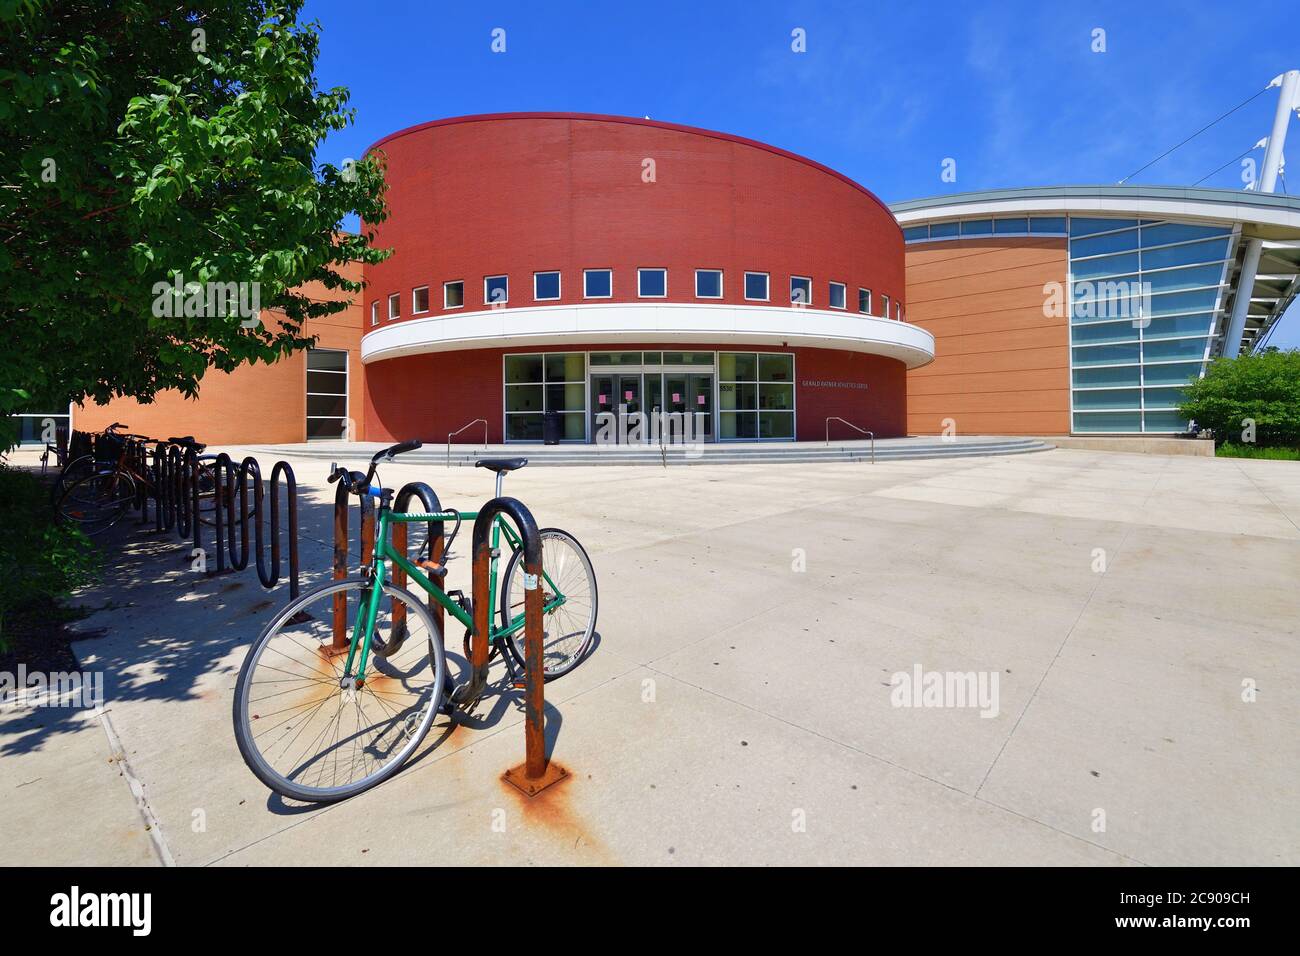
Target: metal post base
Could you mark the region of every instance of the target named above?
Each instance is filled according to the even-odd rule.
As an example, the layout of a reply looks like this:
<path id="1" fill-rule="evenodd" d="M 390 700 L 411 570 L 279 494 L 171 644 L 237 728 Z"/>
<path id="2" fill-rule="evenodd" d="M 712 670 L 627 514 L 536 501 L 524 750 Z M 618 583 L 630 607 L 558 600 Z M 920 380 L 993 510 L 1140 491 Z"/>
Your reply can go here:
<path id="1" fill-rule="evenodd" d="M 506 771 L 501 779 L 514 787 L 526 796 L 532 797 L 549 787 L 569 777 L 569 771 L 553 761 L 548 763 L 546 770 L 540 778 L 528 778 L 526 771 L 526 764 L 521 764 Z"/>

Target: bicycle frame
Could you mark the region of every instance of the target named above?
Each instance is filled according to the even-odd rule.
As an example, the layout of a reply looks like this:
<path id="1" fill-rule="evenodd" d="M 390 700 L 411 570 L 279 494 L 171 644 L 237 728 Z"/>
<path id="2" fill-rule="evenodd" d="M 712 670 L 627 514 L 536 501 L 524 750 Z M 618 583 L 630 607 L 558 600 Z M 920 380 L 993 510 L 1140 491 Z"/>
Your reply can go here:
<path id="1" fill-rule="evenodd" d="M 372 583 L 368 604 L 359 608 L 343 672 L 344 680 L 353 675 L 352 665 L 359 649 L 360 655 L 355 674 L 358 679 L 364 678 L 379 608 L 389 563 L 400 569 L 450 615 L 473 633 L 473 618 L 403 554 L 398 553 L 392 546 L 389 533 L 392 523 L 403 524 L 453 520 L 474 521 L 479 513 L 449 511 L 431 513 L 395 512 L 384 502 L 379 511 L 374 552 L 370 571 Z M 496 627 L 497 569 L 502 534 L 514 552 L 521 547 L 522 541 L 503 516 L 498 515 L 493 522 L 488 597 L 489 644 L 521 630 L 525 623 L 525 614 L 512 616 L 509 625 Z M 543 605 L 543 615 L 566 603 L 566 597 L 543 568 L 542 576 L 555 597 Z"/>

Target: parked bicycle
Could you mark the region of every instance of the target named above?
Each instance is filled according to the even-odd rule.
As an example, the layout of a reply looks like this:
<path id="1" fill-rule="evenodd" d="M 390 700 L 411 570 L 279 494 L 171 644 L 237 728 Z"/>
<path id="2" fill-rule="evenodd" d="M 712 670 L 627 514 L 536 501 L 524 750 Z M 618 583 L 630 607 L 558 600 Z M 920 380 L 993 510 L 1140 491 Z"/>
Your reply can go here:
<path id="1" fill-rule="evenodd" d="M 422 446 L 419 440 L 400 443 L 376 453 L 364 478 L 334 464 L 328 481 L 343 482 L 349 493 L 380 501 L 372 560 L 358 575 L 320 585 L 278 611 L 249 649 L 236 684 L 232 718 L 239 749 L 252 772 L 273 791 L 296 801 L 328 803 L 351 796 L 392 777 L 419 746 L 438 711 L 473 705 L 471 700 L 453 703 L 442 634 L 426 604 L 388 579 L 389 566 L 397 568 L 470 633 L 474 630 L 472 602 L 463 592 L 442 590 L 451 548 L 463 521 L 477 519 L 478 511 L 399 512 L 392 510 L 393 490 L 376 483 L 378 463 Z M 543 659 L 546 682 L 564 675 L 580 664 L 591 647 L 597 616 L 597 584 L 589 557 L 574 536 L 560 529 L 542 528 Z M 488 621 L 501 620 L 486 635 L 492 649 L 504 648 L 510 674 L 524 663 L 524 569 L 521 537 L 501 514 L 492 526 Z M 451 526 L 440 562 L 409 558 L 391 545 L 392 525 L 430 522 Z M 475 463 L 496 473 L 496 496 L 501 497 L 504 476 L 528 464 L 526 458 L 483 459 Z M 333 634 L 351 621 L 351 637 L 345 649 L 332 650 Z M 503 539 L 509 550 L 503 578 L 496 576 Z"/>
<path id="2" fill-rule="evenodd" d="M 130 510 L 141 494 L 157 497 L 160 480 L 157 463 L 150 463 L 144 445 L 159 441 L 150 437 L 122 432 L 125 424 L 113 423 L 95 438 L 94 450 L 68 462 L 56 481 L 52 493 L 56 511 L 61 518 L 76 523 L 90 536 L 110 529 Z M 206 446 L 189 436 L 167 438 L 166 444 L 178 447 L 186 458 L 193 451 L 198 463 L 197 476 L 186 479 L 197 482 L 198 516 L 202 524 L 215 524 L 215 511 L 220 505 L 214 466 L 217 456 L 202 454 Z M 250 517 L 255 511 L 255 504 L 249 506 Z"/>

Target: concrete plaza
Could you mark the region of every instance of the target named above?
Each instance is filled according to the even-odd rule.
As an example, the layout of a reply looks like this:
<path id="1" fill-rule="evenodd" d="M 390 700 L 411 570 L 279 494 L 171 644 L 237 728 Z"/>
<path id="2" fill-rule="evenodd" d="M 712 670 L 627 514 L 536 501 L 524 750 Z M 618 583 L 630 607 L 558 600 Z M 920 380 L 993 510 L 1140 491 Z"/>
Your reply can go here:
<path id="1" fill-rule="evenodd" d="M 231 731 L 231 693 L 246 646 L 288 590 L 262 591 L 252 571 L 210 577 L 190 570 L 186 543 L 129 526 L 103 583 L 77 598 L 96 612 L 74 626 L 91 637 L 73 646 L 84 668 L 106 673 L 105 711 L 0 708 L 3 862 L 13 864 L 897 864 L 1298 865 L 1300 849 L 1300 465 L 1061 449 L 1005 458 L 818 464 L 525 468 L 505 482 L 543 524 L 567 528 L 587 546 L 600 580 L 599 646 L 579 670 L 546 688 L 554 756 L 571 779 L 528 802 L 499 780 L 524 754 L 518 693 L 497 686 L 469 727 L 437 722 L 416 760 L 388 784 L 328 809 L 283 805 L 244 768 Z M 996 708 L 896 706 L 892 675 L 917 669 L 996 678 Z M 293 460 L 302 496 L 304 585 L 327 576 L 331 492 L 324 462 Z M 482 470 L 393 464 L 381 470 L 385 485 L 427 480 L 446 503 L 471 508 L 491 496 L 492 476 Z M 448 586 L 468 588 L 468 529 L 457 544 Z M 447 633 L 448 649 L 460 650 L 460 629 Z"/>

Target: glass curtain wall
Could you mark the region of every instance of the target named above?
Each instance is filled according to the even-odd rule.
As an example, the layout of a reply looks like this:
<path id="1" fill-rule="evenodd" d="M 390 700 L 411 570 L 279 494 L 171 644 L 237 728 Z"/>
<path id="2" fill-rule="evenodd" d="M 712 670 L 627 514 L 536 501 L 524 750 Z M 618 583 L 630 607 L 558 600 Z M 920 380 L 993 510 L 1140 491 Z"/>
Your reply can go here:
<path id="1" fill-rule="evenodd" d="M 1177 410 L 1185 385 L 1202 374 L 1222 300 L 1226 270 L 1233 236 L 1230 227 L 1161 221 L 1071 217 L 1069 223 L 1071 369 L 1074 431 L 1085 433 L 1167 433 L 1184 431 L 1188 423 Z"/>

